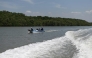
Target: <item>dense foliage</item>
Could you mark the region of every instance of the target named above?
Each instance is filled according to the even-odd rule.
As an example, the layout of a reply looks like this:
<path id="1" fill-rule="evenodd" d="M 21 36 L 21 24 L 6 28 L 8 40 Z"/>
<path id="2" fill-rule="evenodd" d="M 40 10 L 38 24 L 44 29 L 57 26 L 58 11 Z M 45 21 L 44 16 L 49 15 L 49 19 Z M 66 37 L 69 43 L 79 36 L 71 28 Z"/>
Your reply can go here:
<path id="1" fill-rule="evenodd" d="M 54 17 L 42 16 L 26 16 L 22 13 L 18 13 L 6 11 L 0 11 L 0 26 L 87 26 L 92 25 L 92 24 L 84 20 L 77 19 L 67 18 Z"/>

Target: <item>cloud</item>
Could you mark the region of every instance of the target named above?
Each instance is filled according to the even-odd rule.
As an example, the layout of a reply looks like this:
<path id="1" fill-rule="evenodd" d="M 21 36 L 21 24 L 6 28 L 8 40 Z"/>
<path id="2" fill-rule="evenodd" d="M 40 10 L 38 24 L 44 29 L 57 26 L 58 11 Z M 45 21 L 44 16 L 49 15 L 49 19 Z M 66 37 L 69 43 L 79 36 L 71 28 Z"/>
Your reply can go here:
<path id="1" fill-rule="evenodd" d="M 81 12 L 70 12 L 73 14 L 81 14 Z"/>
<path id="2" fill-rule="evenodd" d="M 63 7 L 59 4 L 55 5 L 56 8 L 59 8 L 66 9 L 66 7 Z"/>
<path id="3" fill-rule="evenodd" d="M 88 10 L 90 11 L 86 11 L 86 13 L 91 14 L 92 12 L 92 10 Z"/>
<path id="4" fill-rule="evenodd" d="M 25 15 L 30 16 L 38 16 L 43 15 L 43 14 L 39 12 L 35 12 L 28 10 L 25 12 Z"/>
<path id="5" fill-rule="evenodd" d="M 29 10 L 27 10 L 26 13 L 33 13 Z"/>
<path id="6" fill-rule="evenodd" d="M 3 7 L 13 9 L 18 9 L 18 6 L 15 4 L 13 4 L 9 2 L 0 2 L 0 6 Z"/>
<path id="7" fill-rule="evenodd" d="M 61 6 L 62 5 L 58 4 L 54 7 L 59 8 L 61 8 Z"/>
<path id="8" fill-rule="evenodd" d="M 28 10 L 26 12 L 25 10 L 25 15 L 30 16 L 32 13 L 32 11 Z"/>
<path id="9" fill-rule="evenodd" d="M 25 1 L 31 4 L 33 4 L 35 3 L 31 0 L 22 0 Z"/>
<path id="10" fill-rule="evenodd" d="M 48 12 L 48 15 L 51 16 L 52 16 L 52 12 Z"/>
<path id="11" fill-rule="evenodd" d="M 48 12 L 48 14 L 53 14 L 50 12 Z"/>

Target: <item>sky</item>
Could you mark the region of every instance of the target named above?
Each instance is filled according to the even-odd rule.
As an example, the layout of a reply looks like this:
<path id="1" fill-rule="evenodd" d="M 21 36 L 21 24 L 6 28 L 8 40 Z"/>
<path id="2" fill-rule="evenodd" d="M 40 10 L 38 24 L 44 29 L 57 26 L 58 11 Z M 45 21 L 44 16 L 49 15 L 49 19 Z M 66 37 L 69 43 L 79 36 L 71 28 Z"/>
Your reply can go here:
<path id="1" fill-rule="evenodd" d="M 44 16 L 55 17 L 70 18 L 80 19 L 85 20 L 89 22 L 92 22 L 92 0 L 0 0 L 0 11 L 6 10 L 7 11 L 19 13 L 22 13 L 28 16 Z"/>

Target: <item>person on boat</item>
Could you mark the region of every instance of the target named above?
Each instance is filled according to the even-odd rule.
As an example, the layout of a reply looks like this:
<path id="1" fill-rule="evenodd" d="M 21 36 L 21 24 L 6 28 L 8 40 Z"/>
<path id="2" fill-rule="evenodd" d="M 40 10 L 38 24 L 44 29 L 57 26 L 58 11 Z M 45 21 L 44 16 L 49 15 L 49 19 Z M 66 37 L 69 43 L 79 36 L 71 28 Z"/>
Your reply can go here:
<path id="1" fill-rule="evenodd" d="M 27 30 L 30 31 L 30 29 Z"/>
<path id="2" fill-rule="evenodd" d="M 35 30 L 38 31 L 38 28 Z"/>
<path id="3" fill-rule="evenodd" d="M 34 31 L 33 30 L 32 26 L 30 31 Z"/>
<path id="4" fill-rule="evenodd" d="M 41 28 L 41 32 L 42 31 L 45 29 Z"/>

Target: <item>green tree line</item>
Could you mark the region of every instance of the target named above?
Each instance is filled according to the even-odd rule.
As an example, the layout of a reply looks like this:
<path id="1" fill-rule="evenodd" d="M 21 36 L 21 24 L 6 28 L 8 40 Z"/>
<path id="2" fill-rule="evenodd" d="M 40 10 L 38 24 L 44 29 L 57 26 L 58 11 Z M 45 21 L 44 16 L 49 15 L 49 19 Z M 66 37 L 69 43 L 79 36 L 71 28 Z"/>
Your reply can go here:
<path id="1" fill-rule="evenodd" d="M 91 26 L 92 24 L 92 23 L 88 22 L 84 20 L 79 19 L 67 18 L 55 17 L 41 16 L 26 16 L 25 14 L 21 13 L 11 12 L 3 10 L 4 11 L 0 11 L 0 26 Z"/>

